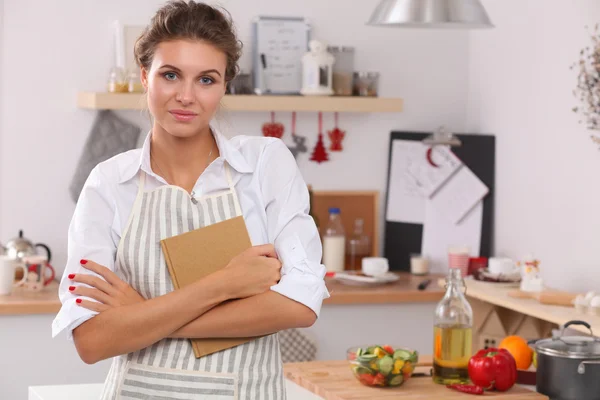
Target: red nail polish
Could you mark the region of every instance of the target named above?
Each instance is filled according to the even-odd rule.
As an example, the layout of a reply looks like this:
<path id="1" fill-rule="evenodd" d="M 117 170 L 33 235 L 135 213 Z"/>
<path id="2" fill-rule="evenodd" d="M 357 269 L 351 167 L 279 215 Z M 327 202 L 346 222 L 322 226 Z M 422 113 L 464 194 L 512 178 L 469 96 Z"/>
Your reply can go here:
<path id="1" fill-rule="evenodd" d="M 82 300 L 83 299 L 80 298 L 76 299 L 76 303 L 78 303 L 78 304 L 82 302 Z"/>
<path id="2" fill-rule="evenodd" d="M 74 279 L 75 275 L 76 274 L 69 274 L 68 277 L 70 279 Z"/>
<path id="3" fill-rule="evenodd" d="M 87 260 L 83 259 L 81 259 L 80 262 L 80 264 L 85 265 L 87 262 Z"/>
<path id="4" fill-rule="evenodd" d="M 70 291 L 74 291 L 75 289 L 75 287 L 74 286 L 70 286 L 69 289 Z"/>

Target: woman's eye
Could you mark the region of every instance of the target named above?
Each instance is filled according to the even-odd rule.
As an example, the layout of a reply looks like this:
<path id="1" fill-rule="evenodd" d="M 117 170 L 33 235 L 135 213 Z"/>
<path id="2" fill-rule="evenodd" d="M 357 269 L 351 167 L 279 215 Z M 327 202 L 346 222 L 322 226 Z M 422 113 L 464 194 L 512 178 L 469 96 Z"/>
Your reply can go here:
<path id="1" fill-rule="evenodd" d="M 199 79 L 202 84 L 206 84 L 206 85 L 214 83 L 214 80 L 212 78 L 208 77 L 203 77 Z"/>
<path id="2" fill-rule="evenodd" d="M 171 81 L 176 79 L 177 77 L 178 76 L 174 73 L 172 72 L 168 72 L 162 75 L 166 78 L 166 79 Z"/>

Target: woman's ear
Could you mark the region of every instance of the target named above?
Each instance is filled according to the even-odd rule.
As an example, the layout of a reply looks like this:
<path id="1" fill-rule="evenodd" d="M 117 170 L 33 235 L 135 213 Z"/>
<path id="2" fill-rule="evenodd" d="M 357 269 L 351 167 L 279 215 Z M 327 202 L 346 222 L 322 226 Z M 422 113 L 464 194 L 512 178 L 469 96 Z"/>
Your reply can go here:
<path id="1" fill-rule="evenodd" d="M 144 88 L 144 91 L 147 92 L 148 88 L 148 73 L 146 69 L 142 67 L 140 70 L 140 79 L 142 84 Z"/>

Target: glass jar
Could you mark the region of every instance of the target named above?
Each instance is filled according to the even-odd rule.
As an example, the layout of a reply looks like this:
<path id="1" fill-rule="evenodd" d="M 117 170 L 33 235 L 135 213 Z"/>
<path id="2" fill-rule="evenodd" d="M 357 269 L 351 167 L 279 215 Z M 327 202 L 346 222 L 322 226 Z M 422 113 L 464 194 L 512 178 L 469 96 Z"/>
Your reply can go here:
<path id="1" fill-rule="evenodd" d="M 113 67 L 110 71 L 108 80 L 107 87 L 108 92 L 115 93 L 123 93 L 128 92 L 128 83 L 125 77 L 125 72 L 122 68 L 118 67 Z"/>
<path id="2" fill-rule="evenodd" d="M 136 70 L 133 70 L 129 72 L 128 77 L 128 92 L 133 93 L 142 93 L 144 89 L 139 76 Z"/>
<path id="3" fill-rule="evenodd" d="M 353 94 L 357 96 L 378 96 L 378 89 L 379 73 L 375 72 L 355 72 L 353 76 L 353 82 L 354 86 L 353 90 Z"/>
<path id="4" fill-rule="evenodd" d="M 346 268 L 350 270 L 362 270 L 362 259 L 371 255 L 370 243 L 370 239 L 368 235 L 364 234 L 363 230 L 364 224 L 364 220 L 361 218 L 357 218 L 354 223 L 354 233 L 348 238 L 346 252 Z"/>
<path id="5" fill-rule="evenodd" d="M 253 94 L 253 87 L 252 78 L 251 74 L 241 71 L 227 86 L 226 94 L 239 95 L 249 95 Z"/>
<path id="6" fill-rule="evenodd" d="M 446 293 L 436 307 L 434 319 L 433 370 L 433 379 L 436 384 L 466 383 L 469 381 L 468 368 L 468 363 L 472 353 L 472 336 L 473 316 L 472 309 L 464 294 L 465 286 L 460 270 L 455 268 L 450 268 L 446 280 Z"/>
<path id="7" fill-rule="evenodd" d="M 329 208 L 329 220 L 325 228 L 325 231 L 323 235 L 323 262 L 328 272 L 340 272 L 344 270 L 345 252 L 345 234 L 342 222 L 339 208 L 331 207 L 333 208 Z"/>
<path id="8" fill-rule="evenodd" d="M 327 50 L 336 58 L 332 68 L 332 87 L 335 95 L 342 96 L 352 96 L 352 91 L 354 64 L 354 47 L 330 46 Z"/>

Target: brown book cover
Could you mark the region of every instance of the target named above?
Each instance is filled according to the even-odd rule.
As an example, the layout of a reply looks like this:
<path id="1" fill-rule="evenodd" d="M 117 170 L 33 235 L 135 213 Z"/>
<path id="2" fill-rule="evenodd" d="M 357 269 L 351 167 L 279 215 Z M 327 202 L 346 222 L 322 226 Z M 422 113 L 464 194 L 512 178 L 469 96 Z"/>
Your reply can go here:
<path id="1" fill-rule="evenodd" d="M 239 216 L 182 234 L 161 240 L 161 245 L 169 272 L 175 288 L 180 289 L 204 277 L 225 267 L 233 257 L 252 246 L 243 217 Z M 196 358 L 197 358 L 239 345 L 255 339 L 257 337 L 249 337 L 245 338 L 226 338 L 190 339 Z"/>

